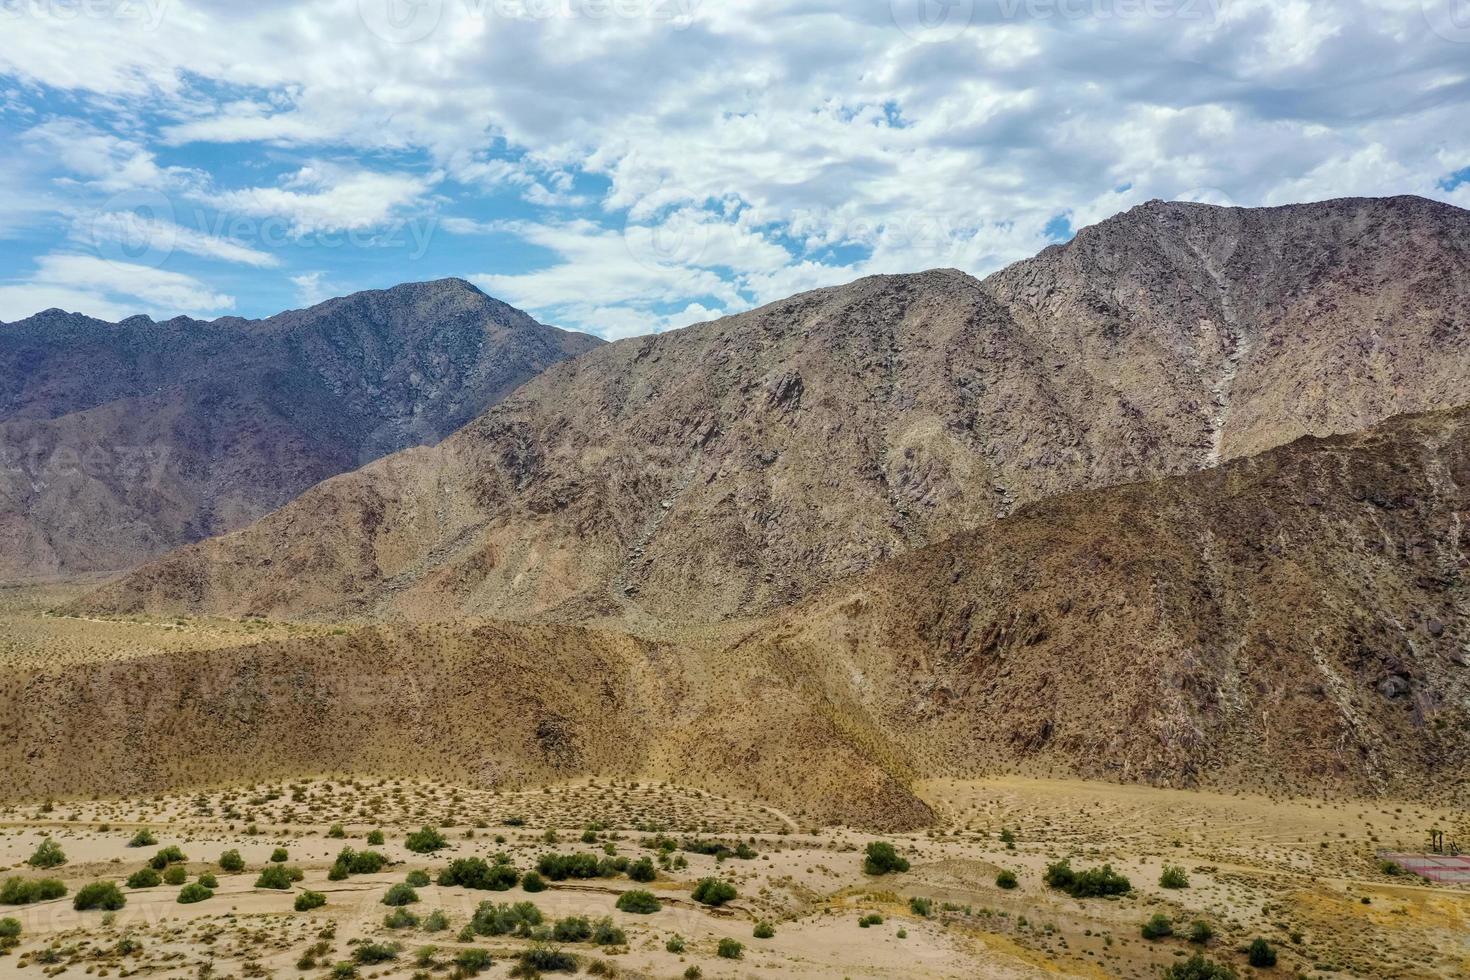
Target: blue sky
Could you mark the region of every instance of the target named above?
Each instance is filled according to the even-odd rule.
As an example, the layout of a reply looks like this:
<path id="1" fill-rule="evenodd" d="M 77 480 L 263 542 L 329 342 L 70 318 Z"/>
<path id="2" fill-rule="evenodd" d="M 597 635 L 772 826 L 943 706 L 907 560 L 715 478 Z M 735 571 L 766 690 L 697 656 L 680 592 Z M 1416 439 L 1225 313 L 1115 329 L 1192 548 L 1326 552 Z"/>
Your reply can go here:
<path id="1" fill-rule="evenodd" d="M 1470 207 L 1470 0 L 849 0 L 254 0 L 0 0 L 0 321 L 56 306 L 116 320 L 126 315 L 261 316 L 355 290 L 458 275 L 547 322 L 615 338 L 676 327 L 863 275 L 951 265 L 981 275 L 1151 197 L 1258 206 L 1352 195 L 1415 193 Z"/>

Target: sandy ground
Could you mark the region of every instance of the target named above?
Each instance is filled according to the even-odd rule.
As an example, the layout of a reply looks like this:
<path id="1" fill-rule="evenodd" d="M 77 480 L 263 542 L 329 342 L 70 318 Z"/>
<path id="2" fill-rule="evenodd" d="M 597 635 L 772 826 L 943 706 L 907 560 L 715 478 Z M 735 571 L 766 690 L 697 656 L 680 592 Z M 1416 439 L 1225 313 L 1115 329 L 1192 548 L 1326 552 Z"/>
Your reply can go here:
<path id="1" fill-rule="evenodd" d="M 1140 937 L 1140 923 L 1161 911 L 1179 927 L 1204 919 L 1216 933 L 1203 952 L 1247 975 L 1243 946 L 1259 935 L 1277 948 L 1278 967 L 1257 974 L 1370 977 L 1457 976 L 1470 971 L 1470 891 L 1385 875 L 1373 857 L 1377 847 L 1418 846 L 1430 826 L 1457 827 L 1466 815 L 1389 802 L 1325 802 L 1171 791 L 1083 782 L 1009 779 L 931 782 L 919 788 L 943 819 L 931 833 L 887 838 L 912 863 L 909 872 L 876 877 L 862 873 L 862 850 L 874 836 L 842 827 L 807 834 L 768 808 L 667 785 L 596 780 L 507 794 L 416 780 L 363 779 L 346 782 L 307 780 L 136 800 L 100 800 L 0 806 L 0 877 L 57 877 L 74 893 L 90 880 L 124 881 L 163 845 L 178 845 L 186 855 L 189 878 L 213 871 L 220 887 L 206 902 L 180 906 L 177 885 L 128 890 L 126 907 L 114 914 L 73 911 L 71 898 L 0 909 L 21 922 L 20 944 L 0 958 L 0 974 L 199 977 L 322 976 L 368 941 L 401 944 L 396 961 L 356 967 L 360 976 L 453 976 L 452 960 L 463 948 L 484 947 L 495 961 L 481 976 L 507 977 L 532 941 L 501 937 L 456 938 L 480 901 L 533 901 L 549 922 L 570 915 L 609 917 L 628 935 L 626 945 L 565 944 L 587 973 L 678 978 L 694 967 L 705 977 L 928 977 L 1151 976 L 1198 949 L 1179 935 L 1151 942 Z M 413 912 L 445 911 L 450 926 L 442 932 L 386 928 L 383 895 L 412 870 L 436 874 L 455 857 L 505 853 L 523 871 L 548 851 L 651 856 L 657 835 L 749 842 L 758 855 L 745 861 L 674 850 L 676 866 L 645 887 L 621 876 L 555 884 L 536 894 L 421 886 Z M 1079 900 L 1050 889 L 1041 880 L 1047 862 L 1068 856 L 1078 868 L 1109 862 L 1135 885 L 1125 898 Z M 394 862 L 379 873 L 330 882 L 326 871 L 342 846 L 361 848 L 374 828 L 385 833 L 380 851 Z M 277 846 L 305 876 L 289 893 L 253 887 Z M 692 884 L 711 874 L 734 883 L 739 898 L 720 910 L 691 901 Z M 615 910 L 618 893 L 642 886 L 662 898 L 662 910 L 646 917 Z M 404 847 L 406 833 L 424 824 L 440 827 L 450 846 L 431 856 Z M 47 873 L 23 863 L 48 836 L 62 846 L 68 862 Z M 327 895 L 325 908 L 297 914 L 293 896 L 305 887 Z M 1186 868 L 1190 887 L 1170 890 L 1158 885 L 1165 864 Z M 229 847 L 240 850 L 248 871 L 225 875 L 216 862 Z M 744 945 L 739 961 L 715 955 L 723 937 Z M 126 846 L 140 826 L 157 836 L 155 847 Z M 1003 891 L 994 881 L 1001 868 L 1015 872 L 1019 887 Z M 776 928 L 773 939 L 754 939 L 753 926 L 764 919 Z M 914 897 L 930 900 L 927 918 L 909 904 Z M 686 941 L 680 954 L 666 948 L 675 935 Z M 419 966 L 418 950 L 438 948 Z"/>

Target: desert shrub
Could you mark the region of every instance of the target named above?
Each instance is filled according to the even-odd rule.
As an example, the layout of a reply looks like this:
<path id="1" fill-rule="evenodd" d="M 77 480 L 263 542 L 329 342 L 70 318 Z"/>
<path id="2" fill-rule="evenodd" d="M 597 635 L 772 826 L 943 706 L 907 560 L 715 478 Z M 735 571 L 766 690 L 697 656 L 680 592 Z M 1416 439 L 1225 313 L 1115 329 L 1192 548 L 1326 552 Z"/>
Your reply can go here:
<path id="1" fill-rule="evenodd" d="M 1144 939 L 1155 940 L 1172 935 L 1173 927 L 1171 919 L 1162 913 L 1156 913 L 1141 926 L 1141 933 Z"/>
<path id="2" fill-rule="evenodd" d="M 1189 887 L 1189 881 L 1184 868 L 1176 865 L 1166 865 L 1160 877 L 1160 886 L 1167 889 L 1181 889 Z"/>
<path id="3" fill-rule="evenodd" d="M 430 886 L 431 882 L 430 877 L 426 871 L 420 869 L 416 869 L 409 872 L 405 879 L 406 883 L 414 888 Z"/>
<path id="4" fill-rule="evenodd" d="M 526 892 L 533 893 L 544 891 L 546 887 L 545 881 L 537 870 L 529 871 L 522 877 L 521 886 Z"/>
<path id="5" fill-rule="evenodd" d="M 420 830 L 407 835 L 405 842 L 407 849 L 416 853 L 433 853 L 448 846 L 448 842 L 438 830 L 428 826 L 423 826 Z"/>
<path id="6" fill-rule="evenodd" d="M 132 873 L 126 880 L 125 885 L 131 889 L 144 889 L 158 886 L 162 880 L 160 873 L 149 866 Z"/>
<path id="7" fill-rule="evenodd" d="M 544 921 L 542 913 L 532 902 L 520 902 L 512 904 L 481 902 L 466 928 L 471 935 L 498 936 L 513 934 L 529 937 L 532 927 L 541 925 Z"/>
<path id="8" fill-rule="evenodd" d="M 18 938 L 22 932 L 22 927 L 20 921 L 12 917 L 0 918 L 0 940 L 12 940 Z"/>
<path id="9" fill-rule="evenodd" d="M 58 867 L 66 863 L 66 857 L 61 847 L 52 838 L 46 838 L 26 862 L 31 866 L 40 869 L 48 869 Z"/>
<path id="10" fill-rule="evenodd" d="M 329 972 L 329 976 L 336 980 L 350 980 L 359 976 L 356 966 L 351 962 L 339 962 L 333 966 Z"/>
<path id="11" fill-rule="evenodd" d="M 860 918 L 858 923 L 861 928 L 869 928 L 875 925 L 881 925 L 884 921 L 882 915 L 875 913 L 871 913 Z"/>
<path id="12" fill-rule="evenodd" d="M 383 924 L 388 929 L 414 928 L 419 925 L 419 917 L 405 907 L 397 907 L 385 916 Z"/>
<path id="13" fill-rule="evenodd" d="M 295 912 L 305 912 L 326 906 L 326 896 L 322 893 L 307 889 L 303 891 L 296 896 L 294 904 Z"/>
<path id="14" fill-rule="evenodd" d="M 521 954 L 520 961 L 522 966 L 537 972 L 575 972 L 577 968 L 576 957 L 567 953 L 558 947 L 543 943 L 537 943 Z"/>
<path id="15" fill-rule="evenodd" d="M 773 938 L 775 934 L 774 927 L 768 922 L 763 920 L 756 924 L 753 931 L 753 937 L 757 939 L 766 939 Z"/>
<path id="16" fill-rule="evenodd" d="M 386 856 L 376 851 L 356 851 L 350 847 L 345 847 L 338 854 L 328 876 L 329 880 L 336 881 L 343 880 L 354 874 L 377 874 L 388 862 Z"/>
<path id="17" fill-rule="evenodd" d="M 222 853 L 218 861 L 220 868 L 224 871 L 231 873 L 237 873 L 242 872 L 245 868 L 245 863 L 238 850 L 234 849 L 230 849 Z"/>
<path id="18" fill-rule="evenodd" d="M 929 898 L 916 897 L 912 897 L 909 902 L 910 911 L 917 915 L 927 918 L 932 914 L 932 902 Z"/>
<path id="19" fill-rule="evenodd" d="M 597 873 L 598 877 L 609 878 L 623 874 L 629 868 L 629 861 L 627 857 L 613 856 L 601 858 L 598 863 Z"/>
<path id="20" fill-rule="evenodd" d="M 616 903 L 616 908 L 621 911 L 637 914 L 651 914 L 660 911 L 661 903 L 652 893 L 644 890 L 631 890 L 620 895 Z"/>
<path id="21" fill-rule="evenodd" d="M 514 887 L 520 879 L 519 873 L 511 864 L 499 862 L 491 864 L 478 857 L 453 860 L 446 869 L 439 874 L 438 883 L 442 886 L 455 886 L 479 890 L 503 891 Z"/>
<path id="22" fill-rule="evenodd" d="M 1131 890 L 1131 884 L 1126 877 L 1114 871 L 1109 864 L 1080 871 L 1071 868 L 1069 859 L 1064 859 L 1048 866 L 1043 879 L 1047 885 L 1078 898 L 1095 897 L 1126 893 Z"/>
<path id="23" fill-rule="evenodd" d="M 565 918 L 557 920 L 552 927 L 552 938 L 560 942 L 582 942 L 591 938 L 593 933 L 592 925 L 586 917 L 580 916 L 570 916 Z"/>
<path id="24" fill-rule="evenodd" d="M 280 890 L 289 890 L 294 880 L 291 869 L 279 864 L 271 864 L 262 870 L 253 887 Z"/>
<path id="25" fill-rule="evenodd" d="M 655 881 L 657 874 L 653 862 L 649 857 L 643 857 L 629 865 L 627 872 L 629 878 L 636 882 L 645 883 Z"/>
<path id="26" fill-rule="evenodd" d="M 626 933 L 615 925 L 609 917 L 600 918 L 594 925 L 591 939 L 593 943 L 604 946 L 615 945 L 625 945 L 627 941 Z"/>
<path id="27" fill-rule="evenodd" d="M 743 944 L 729 937 L 720 939 L 717 948 L 717 955 L 722 958 L 731 959 L 738 959 L 742 958 L 743 952 Z"/>
<path id="28" fill-rule="evenodd" d="M 127 844 L 128 847 L 133 848 L 155 846 L 157 842 L 155 835 L 145 827 L 137 831 Z"/>
<path id="29" fill-rule="evenodd" d="M 446 930 L 449 924 L 447 916 L 442 910 L 434 910 L 427 915 L 423 922 L 423 929 L 427 932 L 438 932 Z"/>
<path id="30" fill-rule="evenodd" d="M 493 962 L 491 955 L 487 950 L 476 948 L 461 950 L 455 958 L 454 963 L 457 968 L 465 974 L 473 976 L 492 966 Z"/>
<path id="31" fill-rule="evenodd" d="M 1195 920 L 1190 926 L 1187 937 L 1190 942 L 1203 945 L 1209 942 L 1213 937 L 1213 931 L 1210 925 L 1203 920 Z"/>
<path id="32" fill-rule="evenodd" d="M 390 906 L 403 906 L 416 903 L 420 901 L 419 897 L 414 888 L 406 883 L 398 883 L 389 887 L 381 903 Z"/>
<path id="33" fill-rule="evenodd" d="M 159 850 L 150 860 L 150 866 L 156 870 L 162 871 L 172 864 L 186 862 L 187 858 L 182 852 L 180 848 L 174 845 L 170 845 Z"/>
<path id="34" fill-rule="evenodd" d="M 595 855 L 586 852 L 566 855 L 554 853 L 545 854 L 540 857 L 537 868 L 540 874 L 550 881 L 561 881 L 569 878 L 578 879 L 600 878 L 602 870 L 601 860 Z"/>
<path id="35" fill-rule="evenodd" d="M 386 841 L 383 831 L 379 829 L 375 829 L 366 834 L 366 843 L 372 846 L 383 846 Z"/>
<path id="36" fill-rule="evenodd" d="M 1018 884 L 1016 875 L 1010 870 L 1001 870 L 995 880 L 995 884 L 1002 889 L 1008 890 L 1016 888 Z"/>
<path id="37" fill-rule="evenodd" d="M 200 885 L 211 890 L 218 888 L 218 881 L 215 875 L 208 872 L 204 872 L 198 876 L 197 880 Z"/>
<path id="38" fill-rule="evenodd" d="M 191 904 L 203 901 L 213 897 L 214 891 L 197 882 L 185 884 L 179 893 L 177 900 L 179 904 Z"/>
<path id="39" fill-rule="evenodd" d="M 870 875 L 882 875 L 894 872 L 905 872 L 909 870 L 909 862 L 898 855 L 892 844 L 882 841 L 874 841 L 867 844 L 863 868 L 864 872 Z"/>
<path id="40" fill-rule="evenodd" d="M 1162 974 L 1164 980 L 1237 980 L 1237 974 L 1233 969 L 1210 960 L 1198 952 L 1188 959 L 1171 965 Z"/>
<path id="41" fill-rule="evenodd" d="M 328 829 L 327 837 L 333 839 L 342 839 L 346 837 L 346 832 L 341 824 L 334 824 Z"/>
<path id="42" fill-rule="evenodd" d="M 182 885 L 187 879 L 187 871 L 184 865 L 171 865 L 162 873 L 162 879 L 165 884 L 175 886 Z"/>
<path id="43" fill-rule="evenodd" d="M 354 960 L 360 964 L 376 964 L 396 960 L 400 949 L 396 944 L 372 943 L 365 943 L 357 947 L 353 954 Z"/>
<path id="44" fill-rule="evenodd" d="M 695 901 L 714 907 L 721 906 L 737 897 L 737 893 L 733 884 L 714 877 L 708 877 L 699 880 L 693 890 L 692 895 Z"/>
<path id="45" fill-rule="evenodd" d="M 285 863 L 289 858 L 289 854 L 286 848 L 282 847 L 275 847 L 268 860 L 273 863 Z"/>
<path id="46" fill-rule="evenodd" d="M 118 911 L 126 905 L 126 898 L 114 882 L 94 882 L 82 887 L 74 897 L 74 908 L 79 911 L 99 909 L 106 911 Z"/>
<path id="47" fill-rule="evenodd" d="M 1261 938 L 1256 938 L 1250 944 L 1247 950 L 1248 963 L 1253 967 L 1262 968 L 1275 967 L 1277 960 L 1276 950 L 1265 940 Z"/>
<path id="48" fill-rule="evenodd" d="M 686 947 L 686 942 L 681 936 L 675 935 L 668 940 L 665 945 L 666 951 L 672 954 L 680 954 L 684 952 Z"/>
<path id="49" fill-rule="evenodd" d="M 13 877 L 6 880 L 0 888 L 0 905 L 26 905 L 41 901 L 46 901 L 65 896 L 67 889 L 63 883 L 54 879 L 28 879 Z"/>

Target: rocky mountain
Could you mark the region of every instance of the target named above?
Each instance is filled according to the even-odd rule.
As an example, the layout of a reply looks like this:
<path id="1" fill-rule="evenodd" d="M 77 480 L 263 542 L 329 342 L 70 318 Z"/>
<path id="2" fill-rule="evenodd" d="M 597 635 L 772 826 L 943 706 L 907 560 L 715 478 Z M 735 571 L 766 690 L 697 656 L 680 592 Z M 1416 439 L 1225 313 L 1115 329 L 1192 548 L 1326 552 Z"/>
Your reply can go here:
<path id="1" fill-rule="evenodd" d="M 353 295 L 259 321 L 228 318 L 207 322 L 178 318 L 158 324 L 141 315 L 115 324 L 54 310 L 0 328 L 0 579 L 122 569 L 183 544 L 244 526 L 320 481 L 406 447 L 437 442 L 548 366 L 593 348 L 599 341 L 545 326 L 459 280 L 445 280 Z"/>
<path id="2" fill-rule="evenodd" d="M 911 790 L 915 780 L 1008 771 L 1305 794 L 1375 794 L 1464 802 L 1470 751 L 1463 734 L 1470 721 L 1470 567 L 1465 528 L 1470 506 L 1470 408 L 1393 419 L 1361 434 L 1303 440 L 1192 475 L 1058 495 L 845 580 L 770 618 L 677 630 L 658 640 L 558 623 L 449 622 L 332 629 L 294 626 L 303 635 L 246 646 L 8 672 L 0 681 L 0 760 L 31 796 L 105 792 L 137 794 L 222 779 L 276 779 L 302 772 L 418 772 L 511 786 L 591 774 L 667 779 L 769 801 L 812 820 L 892 828 L 921 826 L 931 815 Z M 127 733 L 98 743 L 96 730 Z"/>
<path id="3" fill-rule="evenodd" d="M 1249 210 L 1155 201 L 1080 232 L 1075 239 L 981 282 L 955 271 L 869 278 L 680 331 L 612 344 L 546 372 L 435 448 L 408 450 L 323 484 L 246 530 L 181 550 L 110 586 L 74 608 L 106 612 L 166 611 L 332 618 L 347 616 L 435 619 L 468 613 L 520 618 L 714 621 L 770 610 L 886 559 L 1003 518 L 1021 505 L 1065 492 L 1189 473 L 1311 433 L 1349 432 L 1397 413 L 1449 407 L 1463 400 L 1470 357 L 1470 212 L 1413 197 Z"/>

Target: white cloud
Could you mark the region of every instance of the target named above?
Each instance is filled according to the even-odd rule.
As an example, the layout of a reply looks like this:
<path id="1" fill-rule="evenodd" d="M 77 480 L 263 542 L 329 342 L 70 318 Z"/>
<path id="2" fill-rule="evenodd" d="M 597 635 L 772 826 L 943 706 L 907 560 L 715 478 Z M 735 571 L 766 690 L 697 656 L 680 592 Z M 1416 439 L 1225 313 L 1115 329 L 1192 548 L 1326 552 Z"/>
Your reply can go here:
<path id="1" fill-rule="evenodd" d="M 323 302 L 333 296 L 333 291 L 326 279 L 325 273 L 318 270 L 289 277 L 296 290 L 299 302 L 304 306 L 310 306 Z"/>
<path id="2" fill-rule="evenodd" d="M 425 208 L 424 198 L 438 178 L 407 174 L 345 169 L 327 164 L 312 164 L 294 173 L 281 186 L 222 191 L 211 196 L 211 204 L 227 212 L 265 219 L 278 219 L 286 222 L 293 235 L 355 231 L 378 227 L 396 220 L 410 207 Z"/>
<path id="3" fill-rule="evenodd" d="M 35 271 L 25 281 L 0 285 L 0 319 L 15 320 L 52 306 L 113 320 L 139 312 L 168 317 L 182 313 L 196 314 L 228 312 L 236 303 L 232 296 L 214 291 L 200 281 L 184 274 L 152 267 L 111 261 L 93 256 L 70 254 L 52 254 L 40 257 Z"/>

